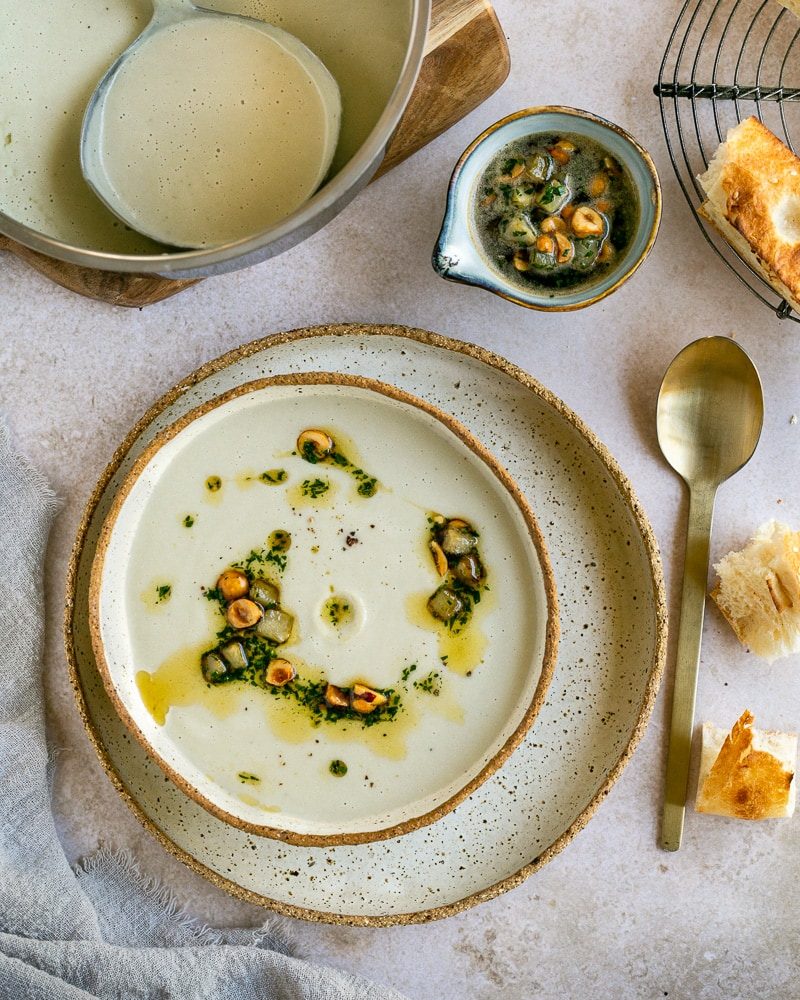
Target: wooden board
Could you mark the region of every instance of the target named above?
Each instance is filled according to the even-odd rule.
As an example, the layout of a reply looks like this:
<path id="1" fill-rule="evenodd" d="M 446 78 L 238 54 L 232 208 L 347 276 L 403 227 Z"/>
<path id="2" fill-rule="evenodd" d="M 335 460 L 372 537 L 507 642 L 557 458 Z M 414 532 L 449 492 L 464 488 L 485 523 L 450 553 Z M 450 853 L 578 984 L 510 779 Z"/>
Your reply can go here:
<path id="1" fill-rule="evenodd" d="M 431 21 L 425 55 L 417 84 L 406 110 L 388 146 L 384 160 L 375 176 L 380 176 L 441 134 L 490 96 L 506 80 L 510 67 L 510 59 L 504 34 L 489 0 L 433 0 Z M 118 306 L 140 308 L 172 296 L 203 279 L 173 280 L 151 275 L 125 274 L 81 267 L 42 255 L 0 234 L 0 249 L 10 252 L 59 285 L 84 296 Z"/>

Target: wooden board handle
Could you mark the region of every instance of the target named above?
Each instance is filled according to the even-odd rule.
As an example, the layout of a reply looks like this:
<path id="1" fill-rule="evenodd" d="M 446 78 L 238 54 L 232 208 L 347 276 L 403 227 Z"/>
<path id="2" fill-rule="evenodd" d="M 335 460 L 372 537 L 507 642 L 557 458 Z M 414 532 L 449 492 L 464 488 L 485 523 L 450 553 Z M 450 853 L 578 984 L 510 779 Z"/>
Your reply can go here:
<path id="1" fill-rule="evenodd" d="M 78 294 L 109 304 L 134 308 L 146 306 L 174 295 L 201 280 L 168 280 L 155 275 L 143 275 L 112 272 L 82 267 L 48 257 L 10 239 L 0 235 L 0 249 L 10 252 L 46 277 L 63 287 Z"/>
<path id="2" fill-rule="evenodd" d="M 478 106 L 502 85 L 510 72 L 510 57 L 503 30 L 491 5 L 483 0 L 437 0 L 433 6 L 429 40 L 430 50 L 423 61 L 417 85 L 395 133 L 389 143 L 385 157 L 376 175 L 381 176 L 420 148 L 440 135 Z"/>

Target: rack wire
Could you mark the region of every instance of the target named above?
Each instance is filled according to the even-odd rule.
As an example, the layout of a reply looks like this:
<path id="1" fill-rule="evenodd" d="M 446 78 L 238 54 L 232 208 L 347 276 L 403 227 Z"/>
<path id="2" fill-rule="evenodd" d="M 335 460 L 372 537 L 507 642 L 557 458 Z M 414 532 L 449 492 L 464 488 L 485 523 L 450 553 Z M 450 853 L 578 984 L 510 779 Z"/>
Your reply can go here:
<path id="1" fill-rule="evenodd" d="M 666 143 L 675 174 L 706 241 L 744 285 L 780 318 L 800 322 L 788 303 L 696 213 L 705 196 L 695 177 L 703 171 L 730 127 L 752 114 L 759 118 L 794 151 L 793 134 L 800 137 L 800 21 L 776 0 L 686 0 L 667 44 L 654 91 L 659 100 Z"/>

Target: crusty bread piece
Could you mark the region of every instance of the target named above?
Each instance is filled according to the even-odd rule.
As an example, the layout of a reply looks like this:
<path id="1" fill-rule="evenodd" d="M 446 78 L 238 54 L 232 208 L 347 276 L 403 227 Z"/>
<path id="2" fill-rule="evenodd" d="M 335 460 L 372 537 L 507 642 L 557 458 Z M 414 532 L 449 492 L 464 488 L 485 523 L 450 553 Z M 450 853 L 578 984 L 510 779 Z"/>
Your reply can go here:
<path id="1" fill-rule="evenodd" d="M 707 197 L 698 211 L 710 221 L 727 241 L 749 262 L 796 311 L 800 312 L 800 159 L 755 117 L 749 117 L 729 131 L 725 142 L 721 144 L 705 172 L 697 178 Z"/>
<path id="2" fill-rule="evenodd" d="M 770 662 L 800 650 L 800 532 L 794 532 L 787 526 L 773 520 L 762 525 L 742 551 L 729 553 L 714 567 L 720 579 L 711 595 L 741 642 L 757 655 Z"/>
<path id="3" fill-rule="evenodd" d="M 792 815 L 795 808 L 796 794 L 794 777 L 797 752 L 797 735 L 778 732 L 761 731 L 753 728 L 754 717 L 746 709 L 729 733 L 708 722 L 703 724 L 701 764 L 695 809 L 700 812 L 751 820 L 787 817 Z"/>

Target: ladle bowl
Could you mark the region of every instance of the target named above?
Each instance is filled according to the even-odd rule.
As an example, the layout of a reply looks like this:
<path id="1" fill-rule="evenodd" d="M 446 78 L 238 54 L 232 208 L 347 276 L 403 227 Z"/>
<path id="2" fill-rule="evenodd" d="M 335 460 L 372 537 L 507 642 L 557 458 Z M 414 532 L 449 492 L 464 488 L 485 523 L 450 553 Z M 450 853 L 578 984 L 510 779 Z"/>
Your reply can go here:
<path id="1" fill-rule="evenodd" d="M 199 8 L 190 0 L 154 0 L 154 15 L 144 30 L 102 76 L 88 103 L 81 132 L 80 159 L 83 177 L 108 209 L 131 228 L 165 246 L 203 248 L 253 236 L 261 229 L 286 217 L 313 195 L 329 170 L 337 144 L 341 117 L 341 98 L 336 81 L 320 59 L 296 37 L 270 23 L 244 16 Z M 217 100 L 239 98 L 230 92 L 235 83 L 234 68 L 222 53 L 236 53 L 235 62 L 245 67 L 246 43 L 256 32 L 269 58 L 258 62 L 262 104 L 242 120 L 239 110 L 217 111 Z M 170 80 L 176 76 L 175 68 L 165 60 L 165 31 L 187 29 L 194 22 L 207 51 L 202 67 L 189 47 L 183 60 L 191 77 L 180 78 L 170 94 Z M 110 160 L 120 141 L 119 129 L 115 143 L 110 122 L 125 114 L 124 140 L 133 131 L 137 145 L 135 161 L 120 169 Z M 170 127 L 162 150 L 156 142 L 149 156 L 146 147 L 159 118 L 165 118 Z M 290 101 L 315 123 L 306 140 L 302 120 L 283 121 Z M 191 125 L 189 145 L 172 120 L 175 114 Z M 257 141 L 231 127 L 232 121 L 255 132 Z M 208 64 L 218 58 L 226 73 L 216 76 Z M 263 92 L 278 80 L 281 92 Z M 175 165 L 167 159 L 171 151 L 182 159 Z M 206 114 L 205 128 L 197 124 L 200 113 Z M 136 93 L 145 100 L 137 112 Z M 298 173 L 295 188 L 288 182 Z"/>

